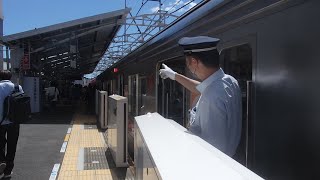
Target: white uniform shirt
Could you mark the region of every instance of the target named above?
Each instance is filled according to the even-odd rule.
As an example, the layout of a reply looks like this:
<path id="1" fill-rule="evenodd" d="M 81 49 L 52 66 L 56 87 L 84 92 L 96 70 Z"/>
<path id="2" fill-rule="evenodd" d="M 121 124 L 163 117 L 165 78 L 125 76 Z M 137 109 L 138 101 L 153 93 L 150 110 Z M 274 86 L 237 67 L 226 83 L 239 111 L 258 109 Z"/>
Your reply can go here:
<path id="1" fill-rule="evenodd" d="M 240 141 L 242 121 L 241 92 L 237 80 L 231 76 L 224 73 L 221 68 L 199 84 L 196 88 L 201 94 L 194 111 L 193 110 L 194 118 L 191 117 L 190 127 L 190 131 L 203 139 L 229 156 L 233 156 Z"/>
<path id="2" fill-rule="evenodd" d="M 3 114 L 4 104 L 5 98 L 11 94 L 14 90 L 14 86 L 15 86 L 11 81 L 7 80 L 3 80 L 1 81 L 0 82 L 0 123 L 3 119 Z M 1 125 L 4 125 L 12 123 L 11 121 L 6 118 L 5 118 Z M 19 84 L 19 90 L 22 94 L 23 92 L 22 87 Z"/>
<path id="3" fill-rule="evenodd" d="M 46 90 L 46 95 L 49 96 L 53 96 L 54 94 L 54 99 L 51 101 L 57 101 L 58 99 L 59 92 L 58 88 L 54 87 L 48 87 Z"/>

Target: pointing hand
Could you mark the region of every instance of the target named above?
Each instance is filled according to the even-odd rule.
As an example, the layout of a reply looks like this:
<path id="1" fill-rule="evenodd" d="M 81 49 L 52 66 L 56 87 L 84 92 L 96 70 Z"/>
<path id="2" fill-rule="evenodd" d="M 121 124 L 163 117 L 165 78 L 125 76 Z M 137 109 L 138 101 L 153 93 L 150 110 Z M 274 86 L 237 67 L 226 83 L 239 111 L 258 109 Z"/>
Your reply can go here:
<path id="1" fill-rule="evenodd" d="M 170 79 L 175 80 L 175 78 L 176 72 L 174 71 L 166 65 L 164 64 L 162 64 L 163 69 L 160 69 L 160 73 L 158 74 L 162 77 L 161 78 L 165 79 L 169 77 Z"/>

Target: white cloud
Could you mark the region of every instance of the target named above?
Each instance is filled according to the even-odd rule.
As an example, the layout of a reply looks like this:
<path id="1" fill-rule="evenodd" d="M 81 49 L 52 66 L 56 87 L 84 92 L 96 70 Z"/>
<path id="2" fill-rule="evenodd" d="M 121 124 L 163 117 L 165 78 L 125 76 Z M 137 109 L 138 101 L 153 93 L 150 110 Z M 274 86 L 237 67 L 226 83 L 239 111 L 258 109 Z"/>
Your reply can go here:
<path id="1" fill-rule="evenodd" d="M 196 5 L 198 4 L 194 2 L 191 2 L 191 3 L 187 5 L 187 6 L 183 8 L 178 11 L 179 13 L 183 13 L 189 10 Z M 188 3 L 184 3 L 184 5 L 186 4 Z"/>
<path id="2" fill-rule="evenodd" d="M 188 5 L 189 9 L 190 9 L 196 5 L 198 4 L 194 2 L 193 2 Z"/>
<path id="3" fill-rule="evenodd" d="M 166 5 L 162 6 L 162 8 L 163 10 L 172 12 L 179 8 L 188 3 L 183 0 L 175 0 L 170 2 Z M 178 13 L 183 13 L 187 11 L 196 5 L 198 4 L 194 2 L 192 2 L 185 7 L 179 10 Z M 159 7 L 153 7 L 150 9 L 152 13 L 154 13 L 158 11 L 159 9 Z"/>
<path id="4" fill-rule="evenodd" d="M 152 7 L 151 10 L 152 13 L 158 12 L 159 8 L 160 7 Z"/>
<path id="5" fill-rule="evenodd" d="M 181 0 L 174 0 L 176 1 L 172 4 L 180 5 L 184 4 L 184 1 L 183 0 L 179 1 Z"/>
<path id="6" fill-rule="evenodd" d="M 187 9 L 185 8 L 181 8 L 183 9 L 178 10 L 178 13 L 183 13 L 187 11 Z"/>
<path id="7" fill-rule="evenodd" d="M 165 10 L 166 11 L 170 11 L 168 10 L 172 11 L 176 10 L 175 6 L 174 8 L 170 7 L 165 7 L 164 11 Z"/>
<path id="8" fill-rule="evenodd" d="M 170 9 L 170 12 L 174 11 L 178 8 L 182 6 L 184 3 L 184 1 L 182 0 L 175 0 L 173 3 L 173 1 L 168 3 L 168 5 L 164 7 L 165 12 L 166 11 L 169 11 Z"/>

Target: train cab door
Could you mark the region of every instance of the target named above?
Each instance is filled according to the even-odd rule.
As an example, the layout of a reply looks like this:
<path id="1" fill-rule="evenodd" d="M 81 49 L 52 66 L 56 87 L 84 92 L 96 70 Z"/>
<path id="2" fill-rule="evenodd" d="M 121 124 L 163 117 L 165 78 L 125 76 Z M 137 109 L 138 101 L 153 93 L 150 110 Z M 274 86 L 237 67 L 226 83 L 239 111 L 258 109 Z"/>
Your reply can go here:
<path id="1" fill-rule="evenodd" d="M 157 105 L 158 111 L 163 117 L 174 120 L 175 121 L 181 125 L 185 127 L 187 126 L 188 122 L 186 116 L 186 104 L 187 100 L 186 91 L 184 87 L 177 82 L 169 79 L 163 79 L 159 77 L 158 81 L 157 92 L 158 95 L 157 100 Z M 175 71 L 181 74 L 185 74 L 185 61 L 184 59 L 180 59 L 175 61 L 163 62 L 164 63 L 169 67 Z M 162 62 L 158 67 L 161 69 L 161 67 Z"/>
<path id="2" fill-rule="evenodd" d="M 230 75 L 234 77 L 238 82 L 241 89 L 242 95 L 242 130 L 240 143 L 234 158 L 236 160 L 247 167 L 251 166 L 253 159 L 254 136 L 253 135 L 253 122 L 252 118 L 253 116 L 252 103 L 253 105 L 252 86 L 253 56 L 252 52 L 253 52 L 250 44 L 242 44 L 229 47 L 222 50 L 220 56 L 220 63 L 225 73 Z"/>

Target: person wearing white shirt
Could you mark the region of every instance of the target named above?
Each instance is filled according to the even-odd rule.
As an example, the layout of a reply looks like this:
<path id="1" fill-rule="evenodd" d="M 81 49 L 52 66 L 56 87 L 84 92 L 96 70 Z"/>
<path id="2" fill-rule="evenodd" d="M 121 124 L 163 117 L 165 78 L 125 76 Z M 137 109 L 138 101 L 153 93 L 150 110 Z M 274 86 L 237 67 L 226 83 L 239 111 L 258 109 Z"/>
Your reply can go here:
<path id="1" fill-rule="evenodd" d="M 59 91 L 54 82 L 51 82 L 50 87 L 49 86 L 46 90 L 47 101 L 48 100 L 52 109 L 55 109 L 56 105 L 57 100 L 58 102 Z"/>
<path id="2" fill-rule="evenodd" d="M 10 177 L 14 166 L 14 161 L 17 147 L 18 137 L 19 139 L 20 124 L 12 122 L 6 117 L 5 112 L 3 112 L 5 99 L 15 90 L 15 86 L 10 80 L 12 75 L 11 75 L 10 71 L 1 71 L 0 69 L 0 177 L 3 173 L 4 174 L 2 178 L 5 179 Z M 19 92 L 23 93 L 23 89 L 19 84 Z"/>
<path id="3" fill-rule="evenodd" d="M 184 50 L 186 60 L 186 64 L 191 73 L 202 82 L 200 82 L 189 78 L 174 71 L 164 64 L 159 74 L 164 79 L 169 78 L 178 82 L 193 93 L 201 95 L 195 107 L 190 110 L 190 124 L 189 131 L 203 139 L 226 154 L 232 157 L 235 153 L 241 137 L 242 114 L 241 99 L 241 91 L 236 79 L 229 75 L 225 74 L 219 65 L 219 53 L 216 47 L 220 39 L 204 36 L 198 36 L 196 37 L 185 37 L 179 40 L 179 44 Z"/>

